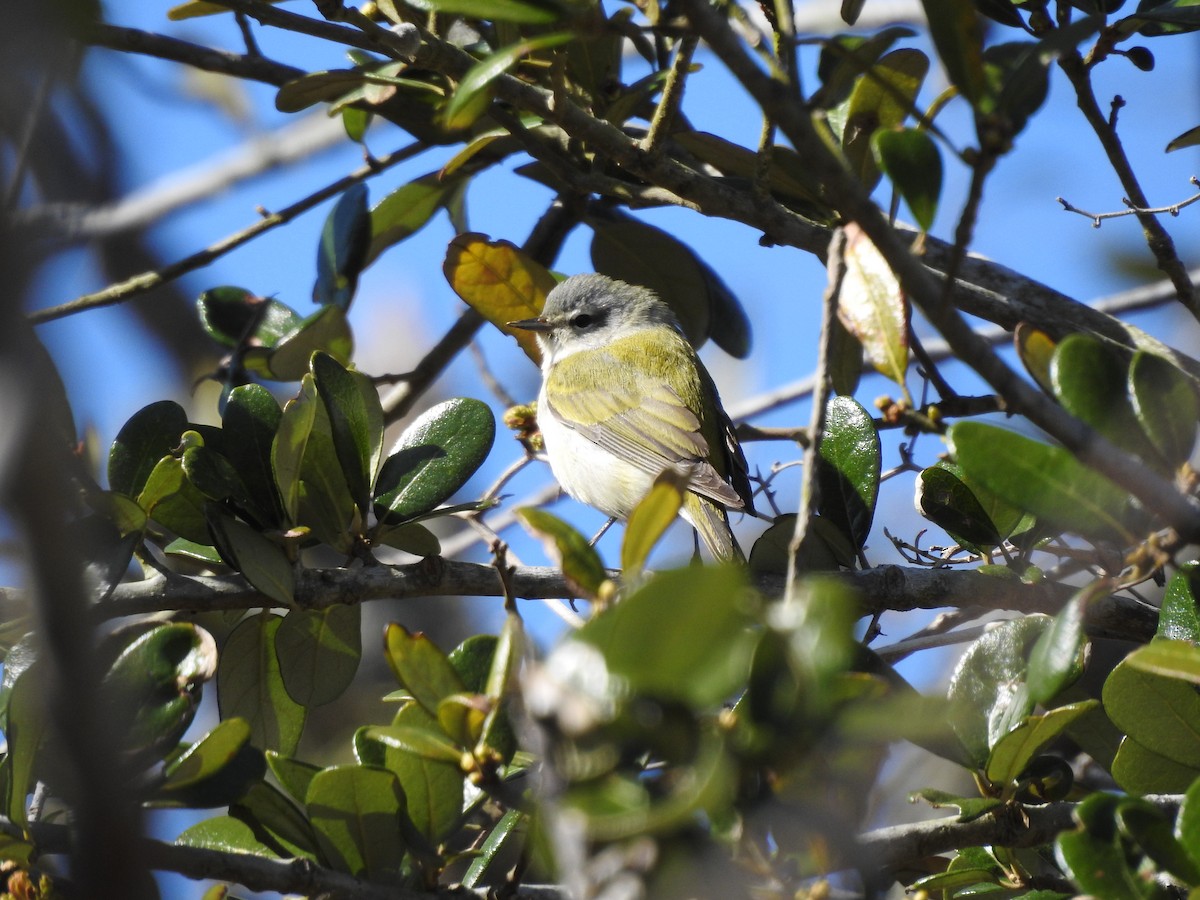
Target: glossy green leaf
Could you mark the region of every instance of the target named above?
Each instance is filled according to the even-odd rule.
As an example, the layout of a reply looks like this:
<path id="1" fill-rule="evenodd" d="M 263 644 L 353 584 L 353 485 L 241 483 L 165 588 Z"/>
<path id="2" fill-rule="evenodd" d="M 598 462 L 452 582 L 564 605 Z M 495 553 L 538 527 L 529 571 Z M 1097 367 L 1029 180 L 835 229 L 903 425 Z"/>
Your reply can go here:
<path id="1" fill-rule="evenodd" d="M 493 659 L 500 639 L 496 635 L 478 634 L 467 638 L 448 654 L 448 660 L 458 674 L 467 692 L 482 693 L 486 690 Z"/>
<path id="2" fill-rule="evenodd" d="M 1085 622 L 1088 606 L 1107 586 L 1102 583 L 1079 591 L 1055 617 L 1051 625 L 1039 638 L 1030 657 L 1028 676 L 1030 695 L 1035 702 L 1046 704 L 1078 679 L 1083 674 L 1084 662 L 1083 652 L 1087 644 Z"/>
<path id="3" fill-rule="evenodd" d="M 913 793 L 910 797 L 910 802 L 920 798 L 934 808 L 952 807 L 959 810 L 958 822 L 967 822 L 977 819 L 1002 806 L 1004 801 L 994 797 L 962 797 L 944 791 L 933 789 L 923 789 Z"/>
<path id="4" fill-rule="evenodd" d="M 1200 886 L 1200 863 L 1193 858 L 1174 834 L 1174 822 L 1166 813 L 1147 801 L 1137 798 L 1127 798 L 1118 805 L 1116 813 L 1118 825 L 1123 833 L 1137 844 L 1144 853 L 1163 871 L 1168 872 L 1184 884 Z"/>
<path id="5" fill-rule="evenodd" d="M 1200 768 L 1200 694 L 1188 681 L 1139 668 L 1140 657 L 1154 661 L 1163 653 L 1151 644 L 1137 650 L 1119 664 L 1106 679 L 1102 696 L 1106 712 L 1113 723 L 1131 738 L 1157 753 L 1183 765 Z M 1174 642 L 1160 642 L 1169 645 L 1189 646 Z"/>
<path id="6" fill-rule="evenodd" d="M 172 401 L 159 401 L 142 408 L 122 426 L 110 450 L 108 462 L 108 476 L 111 489 L 136 499 L 142 492 L 152 472 L 162 458 L 178 447 L 181 434 L 188 428 L 187 416 L 182 407 Z"/>
<path id="7" fill-rule="evenodd" d="M 277 750 L 286 755 L 294 754 L 304 723 L 306 710 L 289 696 L 284 686 L 275 647 L 275 636 L 283 619 L 279 615 L 259 613 L 250 616 L 234 629 L 222 648 L 217 680 L 219 708 L 223 719 L 239 715 L 250 724 L 253 744 L 264 750 Z"/>
<path id="8" fill-rule="evenodd" d="M 845 226 L 846 241 L 844 259 L 846 266 L 838 301 L 838 317 L 842 324 L 861 344 L 866 357 L 875 369 L 903 387 L 908 364 L 908 331 L 910 307 L 890 267 L 869 238 L 855 224 Z"/>
<path id="9" fill-rule="evenodd" d="M 407 814 L 417 831 L 434 846 L 441 842 L 461 819 L 465 778 L 458 764 L 458 758 L 447 760 L 432 759 L 426 754 L 415 753 L 373 735 L 370 728 L 359 730 L 355 737 L 356 754 L 361 764 L 384 768 L 396 774 L 405 792 Z M 397 711 L 391 727 L 423 731 L 444 742 L 437 723 L 419 704 L 409 702 Z"/>
<path id="10" fill-rule="evenodd" d="M 176 843 L 183 846 L 235 854 L 247 854 L 272 859 L 280 858 L 278 854 L 258 839 L 247 824 L 231 816 L 218 816 L 203 821 L 188 828 L 176 838 Z"/>
<path id="11" fill-rule="evenodd" d="M 223 723 L 176 758 L 169 761 L 164 771 L 165 781 L 146 801 L 148 806 L 159 808 L 190 808 L 194 809 L 224 807 L 239 800 L 256 784 L 261 784 L 267 770 L 262 751 L 249 743 L 249 729 L 245 721 L 235 717 L 227 721 L 235 725 L 226 731 Z"/>
<path id="12" fill-rule="evenodd" d="M 210 500 L 221 501 L 244 498 L 247 494 L 247 490 L 237 469 L 224 455 L 208 446 L 194 446 L 186 449 L 180 459 L 184 473 L 191 484 L 206 498 Z"/>
<path id="13" fill-rule="evenodd" d="M 348 188 L 339 198 L 327 218 L 322 232 L 317 255 L 317 277 L 313 292 L 313 301 L 321 305 L 331 305 L 347 310 L 352 300 L 357 286 L 358 277 L 364 265 L 371 237 L 371 221 L 368 209 L 368 190 L 365 184 L 357 183 Z"/>
<path id="14" fill-rule="evenodd" d="M 38 767 L 43 758 L 43 745 L 49 726 L 46 698 L 46 681 L 37 665 L 26 669 L 13 683 L 7 702 L 6 729 L 8 752 L 5 760 L 7 772 L 5 815 L 16 824 L 27 824 L 27 797 L 40 777 Z"/>
<path id="15" fill-rule="evenodd" d="M 1086 467 L 1065 449 L 1044 444 L 1008 430 L 979 422 L 956 422 L 948 431 L 948 441 L 954 458 L 967 476 L 1004 500 L 1035 515 L 1049 526 L 1091 538 L 1131 543 L 1135 540 L 1122 519 L 1130 502 L 1128 494 L 1100 474 Z"/>
<path id="16" fill-rule="evenodd" d="M 385 652 L 390 666 L 400 684 L 407 689 L 421 706 L 432 716 L 436 718 L 438 707 L 442 700 L 453 694 L 462 693 L 465 689 L 461 679 L 444 653 L 423 632 L 411 633 L 402 625 L 390 623 L 385 630 Z"/>
<path id="17" fill-rule="evenodd" d="M 983 66 L 983 25 L 972 3 L 967 0 L 922 0 L 932 39 L 938 56 L 952 83 L 972 106 L 977 106 L 984 97 L 987 89 Z"/>
<path id="18" fill-rule="evenodd" d="M 1141 900 L 1145 895 L 1140 878 L 1131 870 L 1114 828 L 1110 834 L 1098 834 L 1082 829 L 1060 833 L 1055 843 L 1056 856 L 1063 870 L 1085 894 L 1093 894 L 1111 900 Z"/>
<path id="19" fill-rule="evenodd" d="M 946 891 L 955 892 L 962 888 L 978 885 L 995 885 L 1000 883 L 1000 873 L 991 869 L 958 868 L 918 879 L 910 886 L 913 891 Z"/>
<path id="20" fill-rule="evenodd" d="M 1128 392 L 1136 418 L 1143 432 L 1157 451 L 1172 467 L 1179 466 L 1190 458 L 1195 442 L 1197 425 L 1200 420 L 1200 402 L 1193 381 L 1177 367 L 1163 358 L 1138 350 L 1128 368 Z"/>
<path id="21" fill-rule="evenodd" d="M 457 764 L 462 758 L 464 750 L 453 742 L 439 730 L 435 732 L 427 728 L 410 725 L 391 726 L 368 726 L 361 730 L 361 742 L 369 743 L 374 742 L 388 748 L 435 762 Z"/>
<path id="22" fill-rule="evenodd" d="M 271 449 L 271 461 L 273 474 L 287 520 L 293 524 L 298 520 L 304 456 L 315 425 L 318 410 L 323 410 L 323 405 L 317 401 L 315 387 L 309 374 L 302 383 L 301 392 L 284 406 Z"/>
<path id="23" fill-rule="evenodd" d="M 1131 667 L 1140 671 L 1169 678 L 1182 680 L 1200 686 L 1200 647 L 1183 640 L 1170 640 L 1159 637 L 1129 655 L 1124 661 Z"/>
<path id="24" fill-rule="evenodd" d="M 1183 846 L 1190 854 L 1194 862 L 1200 865 L 1200 777 L 1187 788 L 1179 808 L 1175 825 L 1175 833 Z"/>
<path id="25" fill-rule="evenodd" d="M 923 516 L 941 527 L 960 544 L 980 548 L 991 548 L 1001 543 L 1021 521 L 1022 512 L 985 491 L 974 489 L 963 480 L 961 467 L 942 460 L 918 474 L 916 481 L 916 508 Z"/>
<path id="26" fill-rule="evenodd" d="M 533 507 L 525 507 L 517 509 L 515 514 L 527 531 L 542 541 L 548 555 L 554 560 L 570 583 L 573 589 L 589 599 L 597 596 L 608 575 L 596 550 L 581 533 L 564 521 L 545 510 Z"/>
<path id="27" fill-rule="evenodd" d="M 981 768 L 985 765 L 995 744 L 1008 730 L 1006 723 L 1016 724 L 1032 710 L 1034 702 L 1025 686 L 1028 657 L 1038 639 L 1051 625 L 1050 617 L 1042 615 L 1031 615 L 1001 623 L 973 642 L 960 659 L 951 678 L 948 694 L 957 711 L 951 724 L 973 762 Z"/>
<path id="28" fill-rule="evenodd" d="M 880 130 L 889 131 L 901 125 L 914 109 L 915 101 L 929 68 L 929 58 L 922 52 L 908 47 L 889 52 L 872 65 L 855 83 L 847 102 L 842 132 L 842 146 L 853 173 L 870 189 L 880 180 L 873 149 L 873 136 Z"/>
<path id="29" fill-rule="evenodd" d="M 317 390 L 324 404 L 331 428 L 334 447 L 348 486 L 358 506 L 365 514 L 369 506 L 371 491 L 381 460 L 384 431 L 384 417 L 377 391 L 369 379 L 360 373 L 349 371 L 326 353 L 315 353 L 311 361 L 311 369 Z"/>
<path id="30" fill-rule="evenodd" d="M 1110 767 L 1114 780 L 1124 790 L 1140 794 L 1167 793 L 1180 793 L 1200 778 L 1200 766 L 1193 766 L 1180 763 L 1152 750 L 1141 743 L 1127 736 L 1122 739 Z"/>
<path id="31" fill-rule="evenodd" d="M 243 288 L 230 286 L 223 286 L 204 291 L 197 300 L 197 309 L 201 324 L 209 335 L 220 344 L 227 347 L 247 347 L 252 346 L 273 347 L 281 337 L 296 327 L 301 317 L 288 306 L 272 298 L 262 298 Z"/>
<path id="32" fill-rule="evenodd" d="M 840 34 L 832 35 L 822 42 L 818 63 L 817 75 L 821 85 L 812 98 L 814 108 L 829 110 L 843 103 L 849 96 L 859 77 L 873 65 L 900 39 L 913 36 L 916 32 L 905 26 L 890 26 L 869 37 L 853 34 Z"/>
<path id="33" fill-rule="evenodd" d="M 167 791 L 177 790 L 192 786 L 215 775 L 231 762 L 250 740 L 249 724 L 237 716 L 221 722 L 202 738 L 164 768 L 161 789 Z"/>
<path id="34" fill-rule="evenodd" d="M 208 524 L 213 543 L 227 563 L 241 573 L 254 588 L 278 605 L 289 606 L 294 604 L 295 576 L 294 567 L 282 547 L 259 532 L 219 508 L 214 507 L 209 509 Z"/>
<path id="35" fill-rule="evenodd" d="M 259 781 L 250 787 L 246 793 L 230 806 L 230 815 L 250 826 L 256 836 L 283 856 L 294 857 L 303 857 L 318 863 L 322 863 L 316 835 L 306 817 L 284 794 L 265 782 Z"/>
<path id="36" fill-rule="evenodd" d="M 278 526 L 282 521 L 282 506 L 276 486 L 271 461 L 272 445 L 283 414 L 276 399 L 261 385 L 249 384 L 235 388 L 230 394 L 223 413 L 222 428 L 226 435 L 223 452 L 239 473 L 247 491 L 247 499 L 253 512 L 266 518 L 259 523 L 264 527 Z"/>
<path id="37" fill-rule="evenodd" d="M 872 137 L 872 147 L 877 165 L 890 179 L 907 204 L 920 228 L 925 231 L 931 229 L 935 218 L 942 184 L 942 162 L 938 147 L 927 131 L 914 128 L 877 130 Z"/>
<path id="38" fill-rule="evenodd" d="M 1050 710 L 1045 713 L 1028 717 L 1014 729 L 1000 737 L 991 749 L 985 768 L 986 778 L 995 785 L 1002 786 L 1012 784 L 1023 773 L 1030 763 L 1067 729 L 1071 723 L 1098 705 L 1100 701 L 1088 700 Z"/>
<path id="39" fill-rule="evenodd" d="M 453 694 L 446 698 L 439 704 L 437 721 L 442 731 L 460 746 L 473 747 L 480 741 L 484 723 L 493 706 L 486 696 L 476 693 Z"/>
<path id="40" fill-rule="evenodd" d="M 432 172 L 413 180 L 390 193 L 371 210 L 371 241 L 366 257 L 367 266 L 386 249 L 407 239 L 426 225 L 446 201 L 448 195 L 462 183 L 462 176 L 446 178 L 439 172 Z"/>
<path id="41" fill-rule="evenodd" d="M 603 653 L 609 672 L 628 681 L 631 689 L 666 699 L 676 699 L 701 707 L 725 700 L 746 678 L 753 641 L 749 629 L 751 610 L 746 592 L 745 573 L 735 566 L 705 566 L 660 573 L 622 601 L 594 617 L 574 634 L 572 640 L 588 643 Z M 678 628 L 677 613 L 682 608 L 689 610 L 689 628 Z"/>
<path id="42" fill-rule="evenodd" d="M 655 480 L 650 490 L 628 517 L 621 548 L 621 567 L 626 578 L 635 579 L 639 576 L 651 551 L 677 517 L 682 506 L 688 487 L 688 476 L 669 466 Z"/>
<path id="43" fill-rule="evenodd" d="M 490 99 L 486 92 L 492 81 L 512 68 L 524 57 L 536 52 L 564 44 L 574 38 L 573 32 L 558 31 L 526 39 L 503 48 L 475 63 L 459 81 L 454 93 L 441 113 L 442 120 L 448 128 L 466 128 L 474 122 L 482 111 L 479 101 Z"/>
<path id="44" fill-rule="evenodd" d="M 432 510 L 461 488 L 487 457 L 495 437 L 495 419 L 487 404 L 468 398 L 457 398 L 436 405 L 420 416 L 403 432 L 381 470 L 375 489 L 375 513 L 380 520 L 397 523 Z"/>
<path id="45" fill-rule="evenodd" d="M 432 557 L 441 555 L 441 545 L 436 535 L 425 526 L 417 522 L 410 522 L 395 526 L 380 523 L 372 530 L 370 537 L 373 543 L 385 545 L 420 557 Z"/>
<path id="46" fill-rule="evenodd" d="M 829 401 L 824 431 L 819 448 L 818 471 L 819 501 L 818 512 L 838 526 L 858 548 L 864 546 L 870 531 L 878 495 L 881 459 L 879 438 L 870 416 L 864 408 L 851 397 L 834 397 Z"/>
<path id="47" fill-rule="evenodd" d="M 1056 398 L 1068 412 L 1090 425 L 1114 443 L 1154 464 L 1161 464 L 1161 456 L 1142 429 L 1130 398 L 1130 385 L 1132 378 L 1128 361 L 1095 337 L 1078 332 L 1069 335 L 1057 344 L 1051 361 L 1050 376 Z"/>
<path id="48" fill-rule="evenodd" d="M 299 760 L 273 750 L 267 750 L 265 754 L 269 768 L 286 792 L 299 803 L 303 804 L 312 778 L 320 771 L 320 767 Z"/>
<path id="49" fill-rule="evenodd" d="M 353 337 L 346 318 L 346 311 L 338 305 L 327 305 L 299 322 L 292 331 L 283 336 L 268 356 L 266 366 L 270 377 L 283 381 L 297 381 L 309 372 L 310 358 L 314 352 L 324 351 L 342 363 L 347 363 L 353 354 Z"/>
<path id="50" fill-rule="evenodd" d="M 456 14 L 472 19 L 532 25 L 550 24 L 563 18 L 567 8 L 551 0 L 410 0 L 410 5 L 425 11 Z"/>
<path id="51" fill-rule="evenodd" d="M 516 809 L 509 809 L 492 828 L 484 842 L 480 846 L 478 855 L 473 859 L 462 878 L 462 883 L 465 888 L 472 889 L 478 886 L 487 873 L 489 867 L 502 851 L 518 839 L 522 833 L 520 826 L 526 814 Z"/>
<path id="52" fill-rule="evenodd" d="M 151 518 L 180 536 L 199 543 L 209 543 L 209 536 L 205 516 L 206 499 L 187 477 L 182 460 L 172 456 L 163 456 L 153 469 L 137 501 Z"/>
<path id="53" fill-rule="evenodd" d="M 361 605 L 333 606 L 323 610 L 290 610 L 275 635 L 275 645 L 284 686 L 294 701 L 308 708 L 331 702 L 341 696 L 353 680 L 362 657 L 361 636 Z"/>
<path id="54" fill-rule="evenodd" d="M 212 677 L 217 663 L 215 642 L 206 630 L 187 623 L 171 623 L 154 627 L 140 633 L 118 654 L 101 681 L 100 697 L 115 733 L 120 735 L 127 754 L 138 759 L 155 756 L 174 746 L 190 724 L 199 703 L 203 683 Z"/>

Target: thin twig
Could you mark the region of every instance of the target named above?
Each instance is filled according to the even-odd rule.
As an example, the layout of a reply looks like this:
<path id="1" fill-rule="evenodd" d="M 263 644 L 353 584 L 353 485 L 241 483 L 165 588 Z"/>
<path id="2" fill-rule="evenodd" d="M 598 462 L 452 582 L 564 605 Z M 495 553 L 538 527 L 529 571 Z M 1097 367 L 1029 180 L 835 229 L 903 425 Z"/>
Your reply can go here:
<path id="1" fill-rule="evenodd" d="M 1123 210 L 1100 213 L 1092 213 L 1076 207 L 1060 196 L 1055 198 L 1063 207 L 1065 211 L 1078 214 L 1086 218 L 1090 219 L 1094 228 L 1100 228 L 1103 220 L 1133 215 L 1157 215 L 1168 214 L 1172 216 L 1178 216 L 1181 209 L 1200 201 L 1200 192 L 1190 197 L 1173 205 L 1149 208 L 1139 207 L 1134 204 L 1126 197 L 1121 199 L 1127 208 Z M 1188 181 L 1194 186 L 1200 187 L 1200 179 L 1193 175 Z"/>
<path id="2" fill-rule="evenodd" d="M 661 154 L 666 137 L 670 134 L 683 97 L 687 78 L 698 39 L 695 35 L 687 34 L 681 39 L 659 101 L 650 124 L 649 132 L 641 143 L 642 149 L 649 154 Z"/>
<path id="3" fill-rule="evenodd" d="M 388 168 L 413 157 L 427 149 L 428 145 L 418 141 L 382 157 L 280 211 L 266 215 L 252 226 L 228 236 L 205 249 L 161 268 L 145 272 L 96 292 L 84 295 L 66 303 L 34 311 L 28 317 L 32 323 L 39 324 L 84 311 L 124 302 L 208 264 L 260 235 L 293 219 L 330 198 Z"/>

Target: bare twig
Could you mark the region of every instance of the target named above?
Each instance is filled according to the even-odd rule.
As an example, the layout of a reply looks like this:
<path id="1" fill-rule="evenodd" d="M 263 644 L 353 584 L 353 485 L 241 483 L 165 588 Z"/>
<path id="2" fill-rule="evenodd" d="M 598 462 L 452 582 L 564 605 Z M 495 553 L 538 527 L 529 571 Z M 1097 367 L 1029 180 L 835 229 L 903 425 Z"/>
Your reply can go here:
<path id="1" fill-rule="evenodd" d="M 1178 216 L 1181 209 L 1200 201 L 1200 192 L 1190 197 L 1173 205 L 1149 208 L 1140 207 L 1131 202 L 1127 197 L 1121 199 L 1127 208 L 1123 210 L 1100 213 L 1094 213 L 1083 210 L 1074 206 L 1061 196 L 1055 198 L 1063 207 L 1065 211 L 1078 214 L 1086 218 L 1090 219 L 1094 228 L 1100 228 L 1103 220 L 1133 215 L 1157 215 L 1168 214 L 1172 216 Z M 1194 186 L 1200 187 L 1200 179 L 1193 175 L 1188 181 Z"/>
<path id="2" fill-rule="evenodd" d="M 678 48 L 659 102 L 655 110 L 648 134 L 643 140 L 641 146 L 647 153 L 657 154 L 662 152 L 663 142 L 670 133 L 682 100 L 687 78 L 698 41 L 697 37 L 689 34 L 680 39 Z"/>

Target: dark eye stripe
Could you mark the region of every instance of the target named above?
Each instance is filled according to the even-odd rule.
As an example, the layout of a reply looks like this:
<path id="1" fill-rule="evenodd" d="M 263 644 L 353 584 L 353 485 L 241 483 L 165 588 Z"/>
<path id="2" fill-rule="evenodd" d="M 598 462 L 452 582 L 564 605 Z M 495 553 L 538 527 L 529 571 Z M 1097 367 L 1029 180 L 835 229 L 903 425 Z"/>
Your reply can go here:
<path id="1" fill-rule="evenodd" d="M 592 324 L 593 318 L 591 315 L 585 314 L 578 314 L 571 319 L 571 326 L 578 328 L 586 328 Z"/>

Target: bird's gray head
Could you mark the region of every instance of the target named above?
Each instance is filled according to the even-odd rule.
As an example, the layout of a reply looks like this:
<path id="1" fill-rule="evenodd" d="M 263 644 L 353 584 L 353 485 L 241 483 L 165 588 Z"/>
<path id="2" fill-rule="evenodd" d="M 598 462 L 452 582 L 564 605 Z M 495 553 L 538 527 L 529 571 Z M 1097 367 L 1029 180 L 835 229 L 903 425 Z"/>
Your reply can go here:
<path id="1" fill-rule="evenodd" d="M 650 290 L 598 274 L 587 274 L 569 277 L 548 293 L 541 315 L 537 318 L 509 324 L 537 332 L 544 358 L 548 362 L 573 352 L 605 346 L 618 336 L 640 328 L 665 325 L 679 331 L 678 321 L 669 306 Z"/>

